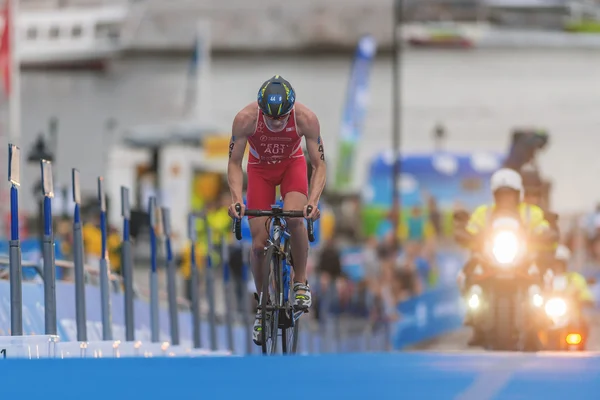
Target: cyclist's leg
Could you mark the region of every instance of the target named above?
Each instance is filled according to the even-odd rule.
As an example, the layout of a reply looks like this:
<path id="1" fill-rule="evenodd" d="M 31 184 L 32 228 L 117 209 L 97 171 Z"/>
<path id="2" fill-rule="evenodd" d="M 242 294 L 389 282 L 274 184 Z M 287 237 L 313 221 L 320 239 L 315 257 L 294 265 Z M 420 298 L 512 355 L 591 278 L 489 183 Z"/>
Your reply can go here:
<path id="1" fill-rule="evenodd" d="M 269 178 L 269 172 L 270 171 L 249 165 L 247 173 L 248 177 L 247 194 L 247 209 L 260 209 L 265 210 L 270 208 L 274 201 L 275 197 L 275 186 Z M 249 222 L 252 239 L 252 250 L 250 256 L 250 262 L 257 291 L 257 293 L 261 293 L 262 288 L 263 270 L 265 264 L 264 255 L 264 250 L 268 237 L 268 232 L 265 227 L 267 218 L 263 217 L 249 217 Z M 258 345 L 262 344 L 261 312 L 257 310 L 253 327 L 253 341 Z"/>
<path id="2" fill-rule="evenodd" d="M 248 165 L 247 174 L 248 178 L 247 191 L 247 209 L 252 209 L 269 210 L 275 199 L 276 185 L 271 178 L 271 174 L 270 170 L 253 165 Z M 260 293 L 262 286 L 262 268 L 264 265 L 264 248 L 266 245 L 268 237 L 268 233 L 265 227 L 267 217 L 248 217 L 252 239 L 252 250 L 250 256 L 250 261 L 256 287 L 258 293 Z"/>
<path id="3" fill-rule="evenodd" d="M 292 256 L 294 261 L 294 286 L 295 306 L 299 308 L 308 308 L 311 304 L 311 299 L 310 290 L 307 284 L 306 266 L 307 262 L 309 245 L 308 241 L 306 228 L 304 219 L 288 219 L 287 224 L 291 237 Z M 284 173 L 281 185 L 281 193 L 284 199 L 284 210 L 302 210 L 307 203 L 308 189 L 308 183 L 306 162 L 304 157 L 299 157 L 288 164 Z"/>

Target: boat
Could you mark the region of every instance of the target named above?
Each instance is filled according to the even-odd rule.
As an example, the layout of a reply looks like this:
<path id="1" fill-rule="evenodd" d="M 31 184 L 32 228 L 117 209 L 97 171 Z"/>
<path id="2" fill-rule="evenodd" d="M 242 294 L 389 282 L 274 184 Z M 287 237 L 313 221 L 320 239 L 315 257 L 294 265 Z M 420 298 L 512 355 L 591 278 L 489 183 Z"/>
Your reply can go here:
<path id="1" fill-rule="evenodd" d="M 128 8 L 124 6 L 111 6 L 109 7 L 65 8 L 34 10 L 21 9 L 18 16 L 16 25 L 17 33 L 18 49 L 22 67 L 103 67 L 124 49 L 123 30 L 128 14 Z M 0 22 L 4 26 L 4 18 Z"/>

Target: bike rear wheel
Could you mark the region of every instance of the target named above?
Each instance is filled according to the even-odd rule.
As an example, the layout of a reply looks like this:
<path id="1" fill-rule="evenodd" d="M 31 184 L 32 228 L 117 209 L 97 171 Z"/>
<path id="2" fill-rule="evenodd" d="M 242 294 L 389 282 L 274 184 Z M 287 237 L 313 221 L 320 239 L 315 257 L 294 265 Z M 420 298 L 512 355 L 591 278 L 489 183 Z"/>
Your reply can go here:
<path id="1" fill-rule="evenodd" d="M 263 278 L 261 294 L 261 319 L 262 349 L 262 353 L 266 355 L 276 353 L 277 348 L 279 317 L 279 279 L 276 272 L 279 258 L 275 251 L 274 247 L 268 247 L 265 257 L 265 266 L 263 270 Z"/>

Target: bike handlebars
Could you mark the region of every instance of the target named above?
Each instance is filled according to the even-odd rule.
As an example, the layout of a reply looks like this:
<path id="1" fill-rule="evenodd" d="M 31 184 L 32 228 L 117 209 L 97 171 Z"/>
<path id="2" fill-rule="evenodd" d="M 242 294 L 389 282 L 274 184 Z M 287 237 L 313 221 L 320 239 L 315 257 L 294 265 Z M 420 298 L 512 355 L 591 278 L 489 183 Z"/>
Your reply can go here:
<path id="1" fill-rule="evenodd" d="M 278 207 L 274 207 L 270 210 L 245 210 L 244 214 L 245 216 L 262 217 L 271 217 L 294 218 L 304 218 L 304 214 L 303 211 L 285 211 Z M 242 239 L 241 224 L 241 218 L 234 218 L 234 230 L 237 241 Z M 311 243 L 315 241 L 313 220 L 308 219 L 307 230 L 309 240 Z M 235 209 L 238 214 L 241 212 L 241 205 L 236 203 Z M 307 211 L 309 215 L 312 211 L 312 206 L 308 206 Z"/>

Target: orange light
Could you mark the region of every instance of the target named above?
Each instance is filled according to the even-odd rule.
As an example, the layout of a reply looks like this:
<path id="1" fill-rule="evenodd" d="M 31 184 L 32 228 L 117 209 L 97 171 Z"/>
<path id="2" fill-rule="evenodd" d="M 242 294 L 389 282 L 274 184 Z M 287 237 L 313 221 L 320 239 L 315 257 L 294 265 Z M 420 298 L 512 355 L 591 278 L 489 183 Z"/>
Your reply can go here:
<path id="1" fill-rule="evenodd" d="M 566 343 L 570 345 L 577 345 L 581 343 L 582 339 L 581 335 L 576 333 L 571 333 L 566 336 Z"/>

